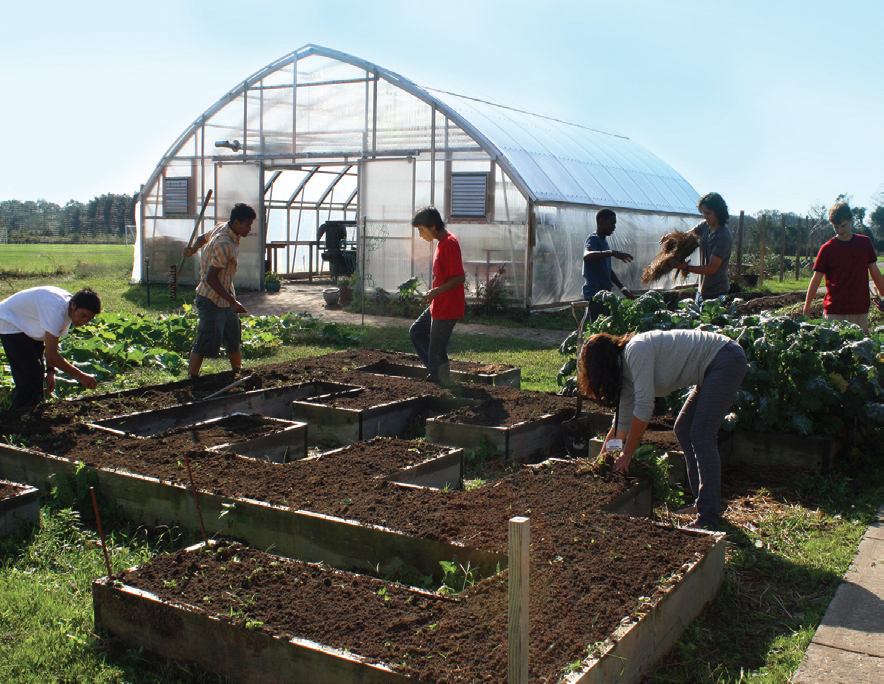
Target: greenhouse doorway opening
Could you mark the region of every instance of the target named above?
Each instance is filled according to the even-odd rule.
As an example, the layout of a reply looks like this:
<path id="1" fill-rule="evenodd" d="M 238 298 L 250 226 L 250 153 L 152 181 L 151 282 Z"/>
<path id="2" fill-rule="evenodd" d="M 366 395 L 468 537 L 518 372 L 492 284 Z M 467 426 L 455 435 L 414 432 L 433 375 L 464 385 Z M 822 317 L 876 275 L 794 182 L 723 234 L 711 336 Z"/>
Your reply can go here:
<path id="1" fill-rule="evenodd" d="M 265 232 L 265 270 L 277 273 L 284 279 L 305 279 L 311 282 L 314 278 L 346 275 L 342 266 L 345 262 L 348 271 L 355 270 L 357 247 L 357 222 L 359 186 L 357 164 L 352 162 L 324 162 L 277 166 L 265 165 L 263 205 Z"/>

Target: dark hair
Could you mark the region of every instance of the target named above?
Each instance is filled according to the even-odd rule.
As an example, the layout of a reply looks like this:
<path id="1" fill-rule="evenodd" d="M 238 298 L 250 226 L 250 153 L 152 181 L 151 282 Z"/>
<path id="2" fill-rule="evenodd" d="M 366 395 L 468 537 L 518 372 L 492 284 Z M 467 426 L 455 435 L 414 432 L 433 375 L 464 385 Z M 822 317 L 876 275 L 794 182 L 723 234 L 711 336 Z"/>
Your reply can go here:
<path id="1" fill-rule="evenodd" d="M 630 333 L 620 336 L 613 336 L 607 333 L 598 333 L 589 337 L 584 344 L 578 356 L 577 386 L 580 393 L 602 406 L 615 407 L 619 402 L 622 377 L 622 353 L 625 346 L 635 333 Z"/>
<path id="2" fill-rule="evenodd" d="M 435 207 L 429 206 L 418 211 L 415 215 L 411 222 L 412 227 L 421 226 L 442 230 L 445 230 L 445 225 L 439 212 Z"/>
<path id="3" fill-rule="evenodd" d="M 728 222 L 729 218 L 728 208 L 725 201 L 720 194 L 712 192 L 702 196 L 697 205 L 698 210 L 703 206 L 705 206 L 716 214 L 720 226 L 724 226 Z"/>
<path id="4" fill-rule="evenodd" d="M 612 218 L 616 218 L 616 214 L 613 210 L 609 209 L 602 209 L 597 213 L 596 217 L 597 223 Z"/>
<path id="5" fill-rule="evenodd" d="M 836 203 L 829 209 L 829 222 L 833 225 L 837 225 L 853 219 L 853 214 L 847 202 L 841 201 Z"/>
<path id="6" fill-rule="evenodd" d="M 254 209 L 249 205 L 245 203 L 236 203 L 231 210 L 229 221 L 232 222 L 236 220 L 241 221 L 247 221 L 256 219 L 257 215 Z"/>
<path id="7" fill-rule="evenodd" d="M 101 301 L 99 295 L 91 289 L 87 287 L 81 289 L 72 296 L 70 301 L 74 304 L 75 308 L 84 308 L 97 315 L 101 313 Z"/>

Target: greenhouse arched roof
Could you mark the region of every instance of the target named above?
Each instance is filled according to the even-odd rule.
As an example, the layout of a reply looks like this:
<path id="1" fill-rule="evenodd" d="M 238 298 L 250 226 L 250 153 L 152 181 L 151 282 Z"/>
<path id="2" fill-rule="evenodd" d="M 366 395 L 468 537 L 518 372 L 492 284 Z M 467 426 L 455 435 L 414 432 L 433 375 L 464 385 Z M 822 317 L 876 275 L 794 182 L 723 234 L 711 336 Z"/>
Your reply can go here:
<path id="1" fill-rule="evenodd" d="M 373 73 L 430 105 L 459 125 L 497 161 L 531 201 L 542 203 L 558 203 L 633 209 L 644 211 L 696 215 L 699 196 L 692 186 L 671 167 L 658 157 L 626 137 L 419 85 L 387 69 L 345 53 L 315 45 L 307 45 L 266 66 L 246 79 L 212 106 L 181 135 L 164 157 L 164 161 L 175 154 L 194 130 L 257 82 L 301 59 L 316 55 L 339 61 Z M 163 166 L 162 161 L 148 184 L 153 182 Z"/>

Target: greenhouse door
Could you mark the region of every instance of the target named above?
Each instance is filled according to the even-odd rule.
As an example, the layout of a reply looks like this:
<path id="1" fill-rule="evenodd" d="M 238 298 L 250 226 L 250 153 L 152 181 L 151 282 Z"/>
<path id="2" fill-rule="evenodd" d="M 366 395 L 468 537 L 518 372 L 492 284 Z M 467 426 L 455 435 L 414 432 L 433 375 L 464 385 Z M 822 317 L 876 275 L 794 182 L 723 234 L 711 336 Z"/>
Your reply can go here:
<path id="1" fill-rule="evenodd" d="M 364 254 L 359 255 L 360 260 L 364 259 L 367 289 L 380 288 L 395 293 L 399 285 L 415 275 L 427 282 L 432 253 L 430 246 L 419 239 L 420 245 L 416 245 L 416 232 L 411 225 L 415 202 L 415 166 L 412 159 L 404 160 L 373 160 L 360 162 L 359 187 L 360 217 L 364 218 L 364 234 L 359 246 L 364 245 Z"/>
<path id="2" fill-rule="evenodd" d="M 265 229 L 263 223 L 263 200 L 262 171 L 261 165 L 256 163 L 243 163 L 217 162 L 215 166 L 215 215 L 219 223 L 227 220 L 233 205 L 242 202 L 247 203 L 255 209 L 257 216 L 250 234 L 241 240 L 238 267 L 234 282 L 236 288 L 241 291 L 250 290 L 259 290 L 263 285 L 265 241 Z"/>

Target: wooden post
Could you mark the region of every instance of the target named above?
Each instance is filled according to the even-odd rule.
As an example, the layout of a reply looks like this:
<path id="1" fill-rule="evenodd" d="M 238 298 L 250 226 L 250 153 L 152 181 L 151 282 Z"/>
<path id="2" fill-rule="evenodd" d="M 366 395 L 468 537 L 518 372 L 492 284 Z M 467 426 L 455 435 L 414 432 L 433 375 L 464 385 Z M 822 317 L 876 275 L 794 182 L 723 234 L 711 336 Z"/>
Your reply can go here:
<path id="1" fill-rule="evenodd" d="M 738 280 L 742 275 L 743 237 L 744 215 L 744 210 L 740 211 L 738 226 L 737 247 L 736 275 Z"/>
<path id="2" fill-rule="evenodd" d="M 780 261 L 780 271 L 779 280 L 782 284 L 784 280 L 785 272 L 785 257 L 786 235 L 786 217 L 784 213 L 781 217 L 781 238 Z"/>
<path id="3" fill-rule="evenodd" d="M 800 218 L 798 220 L 796 232 L 796 244 L 795 267 L 795 277 L 796 283 L 800 278 L 800 263 L 802 239 L 802 222 Z"/>
<path id="4" fill-rule="evenodd" d="M 758 282 L 759 286 L 763 285 L 764 279 L 765 252 L 766 230 L 766 215 L 762 215 L 761 219 L 760 236 L 759 274 Z"/>
<path id="5" fill-rule="evenodd" d="M 530 523 L 527 517 L 515 517 L 509 520 L 509 556 L 508 575 L 509 579 L 508 622 L 508 684 L 528 684 L 529 624 L 529 567 Z"/>

